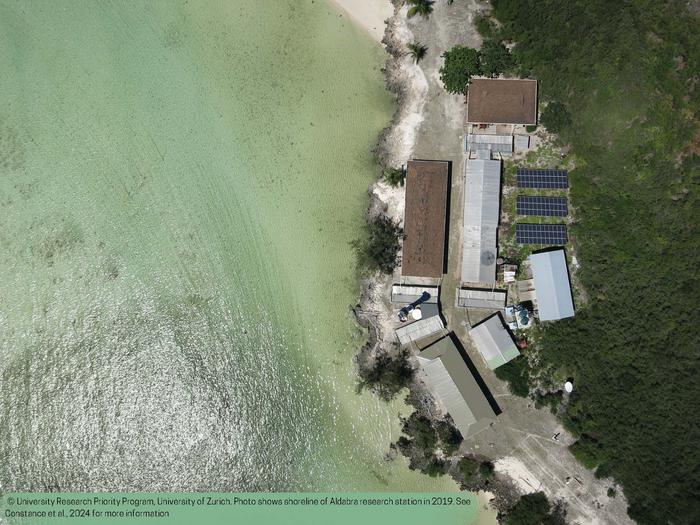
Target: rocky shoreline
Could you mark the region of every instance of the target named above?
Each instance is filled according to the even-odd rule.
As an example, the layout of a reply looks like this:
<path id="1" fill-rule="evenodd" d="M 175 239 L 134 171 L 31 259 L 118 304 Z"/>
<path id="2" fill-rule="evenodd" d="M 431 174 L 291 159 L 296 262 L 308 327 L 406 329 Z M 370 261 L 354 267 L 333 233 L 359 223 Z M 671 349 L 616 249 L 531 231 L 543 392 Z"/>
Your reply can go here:
<path id="1" fill-rule="evenodd" d="M 383 70 L 387 89 L 396 97 L 397 106 L 390 124 L 379 135 L 374 151 L 375 156 L 382 169 L 404 167 L 413 154 L 418 129 L 423 121 L 422 111 L 428 91 L 427 81 L 421 68 L 407 56 L 406 45 L 415 39 L 408 26 L 403 0 L 392 0 L 395 14 L 387 20 L 383 41 L 388 57 Z M 355 357 L 360 376 L 374 368 L 378 354 L 394 352 L 396 346 L 391 335 L 393 311 L 388 299 L 393 276 L 378 273 L 362 279 L 359 302 L 352 310 L 355 320 L 366 331 L 366 342 Z M 505 511 L 517 501 L 519 494 L 513 483 L 501 478 L 487 481 L 477 478 L 467 483 L 453 460 L 446 471 L 462 490 L 474 492 L 487 491 L 492 506 L 499 511 Z M 401 224 L 404 218 L 404 189 L 392 187 L 382 180 L 376 180 L 368 190 L 370 202 L 364 218 L 369 222 L 383 216 Z M 420 381 L 414 379 L 409 386 L 406 401 L 419 415 L 427 417 L 435 424 L 445 420 L 443 415 L 437 412 L 431 395 Z M 394 457 L 398 451 L 397 444 L 391 444 L 388 457 Z M 489 461 L 485 456 L 476 460 Z"/>

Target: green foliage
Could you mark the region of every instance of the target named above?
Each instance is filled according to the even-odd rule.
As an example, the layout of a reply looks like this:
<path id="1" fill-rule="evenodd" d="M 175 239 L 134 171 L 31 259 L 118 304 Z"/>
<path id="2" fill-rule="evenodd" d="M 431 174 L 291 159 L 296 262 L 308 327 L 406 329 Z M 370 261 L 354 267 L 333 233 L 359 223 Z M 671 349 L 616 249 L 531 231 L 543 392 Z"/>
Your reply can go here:
<path id="1" fill-rule="evenodd" d="M 436 477 L 445 474 L 446 470 L 446 463 L 442 460 L 433 455 L 427 466 L 423 470 L 423 472 L 431 477 Z"/>
<path id="2" fill-rule="evenodd" d="M 607 496 L 610 498 L 615 498 L 617 494 L 617 493 L 614 487 L 609 487 L 607 491 Z"/>
<path id="3" fill-rule="evenodd" d="M 418 42 L 410 43 L 407 46 L 409 53 L 413 58 L 415 63 L 418 63 L 421 59 L 425 57 L 426 53 L 427 53 L 428 47 Z"/>
<path id="4" fill-rule="evenodd" d="M 466 456 L 461 458 L 457 464 L 458 470 L 463 476 L 465 480 L 468 480 L 474 476 L 479 468 L 481 464 L 476 460 Z"/>
<path id="5" fill-rule="evenodd" d="M 491 40 L 486 40 L 483 44 L 480 53 L 479 69 L 482 75 L 490 77 L 496 77 L 503 73 L 512 69 L 516 65 L 510 52 L 502 43 Z"/>
<path id="6" fill-rule="evenodd" d="M 479 468 L 479 472 L 482 478 L 486 480 L 491 479 L 495 472 L 495 468 L 492 462 L 485 461 L 480 464 Z"/>
<path id="7" fill-rule="evenodd" d="M 536 131 L 538 127 L 537 125 L 527 125 L 525 128 L 527 133 L 532 133 Z"/>
<path id="8" fill-rule="evenodd" d="M 506 525 L 541 525 L 550 513 L 550 505 L 548 499 L 542 491 L 522 496 L 516 504 L 508 513 L 505 522 Z"/>
<path id="9" fill-rule="evenodd" d="M 560 130 L 561 140 L 570 144 L 579 162 L 572 174 L 570 195 L 578 220 L 569 228 L 581 267 L 577 275 L 590 301 L 578 306 L 576 317 L 544 325 L 538 347 L 543 366 L 576 378 L 577 391 L 568 404 L 565 425 L 576 433 L 595 437 L 597 444 L 580 442 L 572 449 L 586 461 L 609 473 L 624 487 L 631 517 L 642 525 L 673 522 L 679 524 L 700 523 L 699 431 L 694 414 L 700 411 L 700 376 L 698 372 L 697 305 L 700 289 L 697 268 L 700 240 L 697 224 L 699 203 L 697 117 L 700 107 L 697 73 L 700 69 L 700 18 L 689 16 L 685 2 L 636 0 L 613 4 L 606 0 L 493 0 L 494 13 L 502 24 L 501 37 L 517 43 L 513 51 L 522 73 L 540 79 L 540 98 L 567 110 L 572 124 L 563 126 L 562 113 L 543 116 L 543 122 Z"/>
<path id="10" fill-rule="evenodd" d="M 516 64 L 510 52 L 500 41 L 486 40 L 480 50 L 457 45 L 442 55 L 444 62 L 440 70 L 440 77 L 447 91 L 451 93 L 460 94 L 466 92 L 470 78 L 475 75 L 495 77 L 513 68 Z"/>
<path id="11" fill-rule="evenodd" d="M 595 468 L 600 463 L 601 459 L 602 446 L 597 440 L 583 433 L 578 440 L 569 447 L 569 449 L 576 458 L 585 466 L 590 469 Z"/>
<path id="12" fill-rule="evenodd" d="M 545 406 L 548 406 L 553 414 L 557 413 L 563 399 L 563 392 L 560 390 L 555 392 L 537 393 L 535 396 L 535 408 L 541 408 Z"/>
<path id="13" fill-rule="evenodd" d="M 412 438 L 415 444 L 422 449 L 431 452 L 435 449 L 438 443 L 438 437 L 430 421 L 427 417 L 420 415 L 415 411 L 405 422 L 403 428 L 403 432 Z"/>
<path id="14" fill-rule="evenodd" d="M 432 13 L 434 1 L 432 0 L 407 0 L 407 3 L 412 6 L 408 9 L 407 16 L 410 18 L 418 14 L 426 18 Z"/>
<path id="15" fill-rule="evenodd" d="M 467 88 L 470 77 L 479 73 L 479 52 L 475 49 L 457 45 L 450 50 L 443 53 L 444 63 L 440 70 L 440 77 L 445 87 L 448 92 L 458 94 L 465 93 Z"/>
<path id="16" fill-rule="evenodd" d="M 364 238 L 353 241 L 352 245 L 357 257 L 358 266 L 362 272 L 369 273 L 379 271 L 386 274 L 391 274 L 398 263 L 398 255 L 400 248 L 400 238 L 402 234 L 402 229 L 388 218 L 382 215 L 372 220 L 367 224 Z"/>
<path id="17" fill-rule="evenodd" d="M 490 39 L 494 37 L 496 33 L 496 29 L 495 25 L 491 19 L 485 16 L 481 15 L 476 15 L 474 22 L 475 26 L 479 34 L 485 39 Z"/>
<path id="18" fill-rule="evenodd" d="M 441 444 L 441 448 L 445 455 L 449 456 L 454 454 L 458 449 L 463 440 L 463 439 L 459 431 L 451 424 L 446 421 L 439 421 L 436 425 L 436 432 Z"/>
<path id="19" fill-rule="evenodd" d="M 558 102 L 549 102 L 542 112 L 541 119 L 542 124 L 551 132 L 558 133 L 572 125 L 572 120 L 571 115 L 565 106 Z"/>
<path id="20" fill-rule="evenodd" d="M 368 368 L 361 367 L 359 371 L 360 380 L 358 384 L 358 390 L 360 391 L 367 388 L 373 391 L 382 399 L 386 401 L 392 401 L 401 390 L 409 385 L 413 378 L 414 374 L 414 370 L 409 361 L 409 354 L 407 350 L 401 350 L 396 354 L 392 354 L 387 351 L 383 351 L 378 354 L 372 366 Z"/>
<path id="21" fill-rule="evenodd" d="M 530 383 L 528 363 L 526 357 L 522 355 L 495 369 L 495 374 L 500 379 L 508 382 L 511 392 L 515 395 L 522 397 L 527 397 L 529 393 Z"/>
<path id="22" fill-rule="evenodd" d="M 387 168 L 383 170 L 382 175 L 383 178 L 387 183 L 393 187 L 403 186 L 405 181 L 406 174 L 404 169 L 400 168 Z"/>

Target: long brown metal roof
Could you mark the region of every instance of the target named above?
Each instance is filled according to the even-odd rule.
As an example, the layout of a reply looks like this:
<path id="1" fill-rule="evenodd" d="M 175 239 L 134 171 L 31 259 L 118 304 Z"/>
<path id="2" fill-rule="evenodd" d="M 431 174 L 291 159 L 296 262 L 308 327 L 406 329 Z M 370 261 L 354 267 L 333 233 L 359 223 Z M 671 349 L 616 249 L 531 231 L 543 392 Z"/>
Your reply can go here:
<path id="1" fill-rule="evenodd" d="M 469 84 L 467 99 L 467 123 L 481 123 L 522 124 L 531 125 L 537 123 L 537 81 L 526 79 L 497 79 L 473 78 Z"/>
<path id="2" fill-rule="evenodd" d="M 449 163 L 445 161 L 432 161 L 414 160 L 408 162 L 406 181 L 404 235 L 402 262 L 402 275 L 408 276 L 440 278 L 443 273 L 444 249 Z"/>

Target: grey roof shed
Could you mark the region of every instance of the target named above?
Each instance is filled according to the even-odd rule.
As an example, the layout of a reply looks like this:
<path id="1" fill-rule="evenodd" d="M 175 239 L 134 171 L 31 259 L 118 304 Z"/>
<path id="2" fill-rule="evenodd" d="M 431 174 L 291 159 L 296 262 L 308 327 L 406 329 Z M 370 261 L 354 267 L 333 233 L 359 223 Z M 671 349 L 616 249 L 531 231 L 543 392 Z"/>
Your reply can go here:
<path id="1" fill-rule="evenodd" d="M 461 282 L 491 284 L 496 284 L 497 233 L 499 218 L 500 194 L 500 180 L 501 164 L 500 160 L 488 160 L 474 159 L 466 161 L 465 174 L 465 188 L 463 230 L 463 254 L 461 274 Z"/>
<path id="2" fill-rule="evenodd" d="M 531 266 L 540 321 L 557 320 L 574 316 L 574 308 L 564 248 L 531 254 L 529 258 Z"/>
<path id="3" fill-rule="evenodd" d="M 426 384 L 442 406 L 445 412 L 449 413 L 462 436 L 466 438 L 487 427 L 496 415 L 480 386 L 457 348 L 448 335 L 429 346 L 418 354 L 417 358 Z"/>

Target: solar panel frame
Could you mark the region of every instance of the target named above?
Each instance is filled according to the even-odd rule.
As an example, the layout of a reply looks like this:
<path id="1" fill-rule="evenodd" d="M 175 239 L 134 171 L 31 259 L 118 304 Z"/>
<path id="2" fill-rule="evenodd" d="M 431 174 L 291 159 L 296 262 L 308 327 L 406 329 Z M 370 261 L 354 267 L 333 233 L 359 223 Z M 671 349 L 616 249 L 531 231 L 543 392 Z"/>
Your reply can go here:
<path id="1" fill-rule="evenodd" d="M 568 236 L 566 224 L 542 224 L 516 223 L 516 243 L 521 244 L 554 245 L 565 245 L 568 241 Z"/>
<path id="2" fill-rule="evenodd" d="M 517 184 L 519 188 L 568 189 L 568 171 L 556 169 L 541 169 L 517 168 Z"/>
<path id="3" fill-rule="evenodd" d="M 568 206 L 566 197 L 539 196 L 521 195 L 517 195 L 516 207 L 517 214 L 521 215 L 559 217 L 566 217 L 568 214 Z"/>

